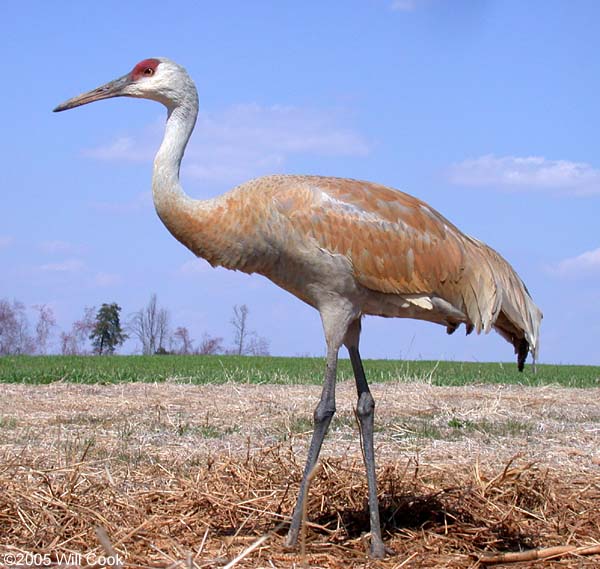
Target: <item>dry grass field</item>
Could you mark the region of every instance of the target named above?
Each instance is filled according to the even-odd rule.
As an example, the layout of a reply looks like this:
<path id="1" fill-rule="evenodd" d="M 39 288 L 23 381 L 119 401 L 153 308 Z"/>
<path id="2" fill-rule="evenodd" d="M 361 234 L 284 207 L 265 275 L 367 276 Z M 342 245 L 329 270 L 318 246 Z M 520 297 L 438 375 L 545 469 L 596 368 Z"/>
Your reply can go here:
<path id="1" fill-rule="evenodd" d="M 367 560 L 366 486 L 353 411 L 355 395 L 351 382 L 339 384 L 337 413 L 312 484 L 302 549 L 290 552 L 282 547 L 285 524 L 293 506 L 311 432 L 311 415 L 321 389 L 315 385 L 194 385 L 175 382 L 83 385 L 58 382 L 47 385 L 0 384 L 0 566 L 79 566 L 272 568 L 277 567 L 463 568 L 484 566 L 494 553 L 539 549 L 545 560 L 516 562 L 508 556 L 499 567 L 600 567 L 600 408 L 597 389 L 503 386 L 436 387 L 424 382 L 375 383 L 378 469 L 384 537 L 392 553 L 383 561 Z M 572 546 L 574 553 L 547 549 L 556 546 Z"/>

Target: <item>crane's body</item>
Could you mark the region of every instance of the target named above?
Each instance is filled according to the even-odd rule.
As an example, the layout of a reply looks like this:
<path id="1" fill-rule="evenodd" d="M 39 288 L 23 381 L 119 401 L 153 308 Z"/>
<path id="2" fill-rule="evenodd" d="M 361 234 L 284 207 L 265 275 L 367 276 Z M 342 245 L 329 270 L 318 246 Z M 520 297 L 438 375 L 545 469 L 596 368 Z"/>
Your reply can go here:
<path id="1" fill-rule="evenodd" d="M 165 135 L 154 162 L 153 195 L 157 213 L 172 235 L 198 256 L 215 266 L 263 275 L 320 312 L 327 346 L 327 364 L 322 396 L 315 412 L 315 429 L 287 541 L 292 546 L 297 541 L 309 479 L 335 408 L 335 383 L 338 352 L 342 344 L 348 348 L 358 391 L 357 415 L 360 423 L 369 489 L 369 502 L 373 556 L 382 557 L 385 552 L 379 522 L 373 440 L 374 402 L 368 387 L 358 349 L 361 318 L 365 315 L 422 319 L 444 325 L 450 334 L 462 323 L 468 332 L 495 329 L 514 346 L 521 371 L 527 354 L 537 355 L 541 314 L 518 275 L 497 252 L 461 231 L 431 207 L 415 197 L 381 185 L 349 179 L 313 176 L 269 176 L 252 180 L 214 199 L 194 200 L 185 195 L 179 183 L 179 167 L 196 119 L 199 104 L 195 86 L 183 68 L 168 59 L 144 59 L 128 74 L 104 86 L 70 100 L 56 108 L 57 112 L 108 97 L 125 96 L 153 99 L 162 103 L 169 109 Z"/>
<path id="2" fill-rule="evenodd" d="M 262 275 L 317 309 L 330 302 L 334 294 L 352 303 L 357 316 L 371 315 L 420 319 L 444 325 L 450 332 L 463 322 L 468 330 L 487 331 L 494 327 L 516 346 L 524 338 L 534 351 L 537 347 L 536 308 L 523 284 L 509 264 L 494 250 L 465 234 L 427 204 L 405 193 L 372 183 L 349 179 L 314 176 L 275 175 L 252 180 L 213 200 L 183 202 L 179 207 L 170 201 L 166 208 L 159 207 L 159 214 L 173 235 L 195 254 L 213 265 Z"/>

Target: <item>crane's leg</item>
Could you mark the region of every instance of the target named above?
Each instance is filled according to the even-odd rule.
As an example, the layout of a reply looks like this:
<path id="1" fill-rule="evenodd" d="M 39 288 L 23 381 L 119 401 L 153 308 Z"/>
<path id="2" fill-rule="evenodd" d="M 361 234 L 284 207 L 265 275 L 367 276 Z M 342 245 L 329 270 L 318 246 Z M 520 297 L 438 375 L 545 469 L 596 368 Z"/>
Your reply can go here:
<path id="1" fill-rule="evenodd" d="M 335 350 L 328 349 L 326 375 L 320 401 L 314 412 L 314 429 L 306 463 L 295 508 L 293 513 L 292 520 L 285 542 L 285 546 L 292 547 L 296 545 L 302 520 L 303 510 L 311 474 L 317 462 L 323 441 L 335 411 L 335 388 L 337 361 L 339 347 Z"/>
<path id="2" fill-rule="evenodd" d="M 301 482 L 297 501 L 294 510 L 290 527 L 285 542 L 286 547 L 292 547 L 297 544 L 307 492 L 310 481 L 310 476 L 316 465 L 324 438 L 336 409 L 335 402 L 335 388 L 338 354 L 341 345 L 350 320 L 350 315 L 345 312 L 340 313 L 337 311 L 328 313 L 321 313 L 327 345 L 327 355 L 325 379 L 320 400 L 314 412 L 314 429 L 311 441 L 306 464 Z"/>
<path id="3" fill-rule="evenodd" d="M 358 398 L 357 413 L 361 434 L 362 451 L 365 464 L 368 484 L 368 496 L 370 520 L 371 542 L 371 556 L 375 558 L 383 558 L 385 554 L 385 548 L 382 538 L 377 491 L 375 456 L 373 435 L 374 431 L 374 416 L 375 402 L 369 389 L 358 348 L 360 332 L 360 320 L 355 320 L 350 326 L 344 343 L 348 349 L 355 378 Z"/>

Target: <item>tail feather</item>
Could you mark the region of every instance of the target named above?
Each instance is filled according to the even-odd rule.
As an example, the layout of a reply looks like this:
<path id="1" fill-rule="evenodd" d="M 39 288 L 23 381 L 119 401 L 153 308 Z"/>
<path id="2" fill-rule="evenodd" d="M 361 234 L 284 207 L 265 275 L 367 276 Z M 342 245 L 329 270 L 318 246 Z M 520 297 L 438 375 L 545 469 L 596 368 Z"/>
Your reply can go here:
<path id="1" fill-rule="evenodd" d="M 473 239 L 471 243 L 475 245 L 471 258 L 475 260 L 471 268 L 471 282 L 478 283 L 467 288 L 467 298 L 464 307 L 466 313 L 478 332 L 482 330 L 487 333 L 492 327 L 514 346 L 519 370 L 522 372 L 527 355 L 531 353 L 535 364 L 539 349 L 539 332 L 542 316 L 541 312 L 534 302 L 524 283 L 507 261 L 491 248 Z M 476 310 L 470 292 L 475 293 Z"/>
<path id="2" fill-rule="evenodd" d="M 516 348 L 518 369 L 521 373 L 523 370 L 525 361 L 529 352 L 530 347 L 528 342 L 523 337 Z"/>

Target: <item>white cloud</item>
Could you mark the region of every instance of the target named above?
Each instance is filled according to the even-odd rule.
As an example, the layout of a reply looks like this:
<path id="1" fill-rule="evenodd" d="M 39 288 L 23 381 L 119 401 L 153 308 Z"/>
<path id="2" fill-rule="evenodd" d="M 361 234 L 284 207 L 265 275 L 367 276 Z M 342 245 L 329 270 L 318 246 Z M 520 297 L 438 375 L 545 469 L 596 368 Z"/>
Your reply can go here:
<path id="1" fill-rule="evenodd" d="M 138 146 L 133 138 L 128 136 L 121 136 L 111 143 L 105 146 L 85 150 L 83 155 L 103 160 L 125 159 L 134 161 L 147 159 L 145 151 Z"/>
<path id="2" fill-rule="evenodd" d="M 600 248 L 585 252 L 577 256 L 562 260 L 557 266 L 555 272 L 563 276 L 577 276 L 595 273 L 600 273 Z"/>
<path id="3" fill-rule="evenodd" d="M 93 285 L 100 287 L 107 287 L 116 285 L 121 283 L 122 280 L 120 275 L 111 273 L 98 272 L 95 276 L 93 280 Z"/>
<path id="4" fill-rule="evenodd" d="M 200 140 L 205 143 L 218 143 L 222 151 L 230 151 L 239 146 L 246 148 L 256 144 L 262 149 L 276 152 L 293 153 L 303 152 L 330 155 L 364 155 L 369 151 L 365 141 L 355 132 L 338 124 L 339 113 L 328 111 L 304 109 L 298 107 L 277 105 L 266 107 L 255 104 L 237 104 L 220 113 L 210 114 L 201 114 L 199 121 Z"/>
<path id="5" fill-rule="evenodd" d="M 100 202 L 92 202 L 91 207 L 96 210 L 104 213 L 117 214 L 131 214 L 150 209 L 152 206 L 152 195 L 150 191 L 138 193 L 135 197 L 127 201 L 117 202 L 110 202 L 106 201 Z"/>
<path id="6" fill-rule="evenodd" d="M 392 11 L 403 12 L 413 12 L 422 7 L 430 2 L 430 0 L 392 0 L 390 7 Z"/>
<path id="7" fill-rule="evenodd" d="M 46 253 L 71 253 L 79 249 L 79 247 L 71 243 L 65 241 L 59 240 L 47 240 L 49 241 L 44 241 L 39 244 L 39 248 Z"/>
<path id="8" fill-rule="evenodd" d="M 197 282 L 200 276 L 205 280 L 203 282 L 209 283 L 209 286 L 216 287 L 220 289 L 238 288 L 242 282 L 244 290 L 255 290 L 274 286 L 267 279 L 256 274 L 251 275 L 238 271 L 229 270 L 219 266 L 213 268 L 206 260 L 199 258 L 194 258 L 185 262 L 173 273 L 180 278 Z"/>
<path id="9" fill-rule="evenodd" d="M 194 258 L 187 261 L 181 265 L 179 269 L 179 273 L 186 276 L 202 274 L 207 272 L 211 270 L 212 268 L 208 262 L 202 259 L 198 258 Z"/>
<path id="10" fill-rule="evenodd" d="M 410 12 L 416 10 L 417 4 L 417 0 L 394 0 L 391 5 L 391 9 L 395 11 Z"/>
<path id="11" fill-rule="evenodd" d="M 52 263 L 46 264 L 39 266 L 40 270 L 48 272 L 70 273 L 74 273 L 83 271 L 85 267 L 84 263 L 80 260 L 76 259 L 69 259 L 59 263 Z"/>
<path id="12" fill-rule="evenodd" d="M 343 124 L 344 114 L 333 110 L 318 110 L 276 105 L 267 107 L 256 104 L 242 104 L 232 106 L 220 112 L 200 113 L 195 131 L 187 150 L 184 168 L 186 174 L 201 180 L 236 183 L 258 175 L 281 171 L 289 155 L 310 154 L 337 156 L 363 156 L 369 152 L 369 145 L 361 135 Z M 162 120 L 152 124 L 142 132 L 120 137 L 108 145 L 84 151 L 85 155 L 102 160 L 151 161 L 161 140 L 164 126 Z"/>
<path id="13" fill-rule="evenodd" d="M 473 159 L 469 159 L 451 166 L 448 173 L 450 180 L 457 185 L 476 187 L 493 186 L 507 190 L 517 191 L 540 190 L 547 190 L 578 195 L 600 193 L 600 170 L 594 168 L 587 163 L 562 160 L 550 160 L 543 157 L 516 157 L 512 156 L 498 157 L 490 154 Z"/>
<path id="14" fill-rule="evenodd" d="M 61 276 L 68 279 L 72 282 L 84 283 L 90 287 L 108 287 L 118 285 L 122 283 L 122 277 L 118 274 L 99 271 L 95 270 L 87 265 L 84 261 L 76 258 L 71 258 L 61 262 L 42 264 L 35 269 L 47 275 L 52 275 L 52 277 Z"/>
<path id="15" fill-rule="evenodd" d="M 0 250 L 3 249 L 7 248 L 12 244 L 14 240 L 12 237 L 8 236 L 0 236 Z"/>

